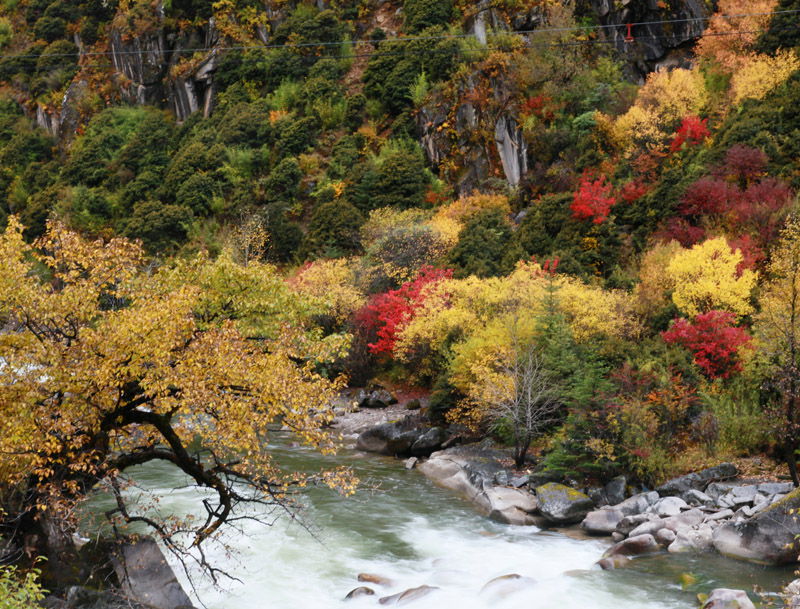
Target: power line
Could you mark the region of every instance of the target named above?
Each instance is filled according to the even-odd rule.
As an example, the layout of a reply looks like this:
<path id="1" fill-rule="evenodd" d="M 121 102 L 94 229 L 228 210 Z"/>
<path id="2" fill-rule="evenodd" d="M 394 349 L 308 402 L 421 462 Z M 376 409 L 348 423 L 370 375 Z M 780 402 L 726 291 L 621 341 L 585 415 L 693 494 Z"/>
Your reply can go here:
<path id="1" fill-rule="evenodd" d="M 512 48 L 484 46 L 470 49 L 461 48 L 455 49 L 431 49 L 416 51 L 405 50 L 391 51 L 376 51 L 369 53 L 306 55 L 299 55 L 294 58 L 303 61 L 318 61 L 324 59 L 336 59 L 345 60 L 362 58 L 385 57 L 398 57 L 432 55 L 480 55 L 495 52 L 513 52 L 522 48 L 528 49 L 537 48 L 564 48 L 606 44 L 614 45 L 616 41 L 609 39 L 587 39 L 581 40 L 534 43 L 526 43 L 518 48 Z M 46 71 L 51 71 L 70 68 L 91 69 L 107 69 L 113 67 L 111 63 L 81 63 L 81 57 L 74 61 L 46 67 Z M 787 27 L 729 32 L 705 33 L 703 37 L 716 37 L 739 36 L 747 34 L 760 34 L 770 31 L 795 30 L 794 26 Z M 242 64 L 249 62 L 263 61 L 265 57 L 259 56 L 227 57 L 229 63 Z M 670 40 L 673 36 L 665 35 L 652 35 L 648 36 L 636 36 L 634 43 L 649 41 L 659 41 Z M 27 70 L 19 70 L 18 72 L 33 73 Z M 264 47 L 251 47 L 258 50 Z M 66 57 L 77 57 L 73 54 Z"/>
<path id="2" fill-rule="evenodd" d="M 563 33 L 577 31 L 588 31 L 632 27 L 684 23 L 699 23 L 714 18 L 730 19 L 800 13 L 800 9 L 789 9 L 780 11 L 724 15 L 656 21 L 586 26 L 577 26 L 558 28 L 542 28 L 529 30 L 494 32 L 486 32 L 486 36 L 510 36 L 539 35 L 551 33 Z M 188 53 L 239 50 L 261 50 L 303 48 L 354 46 L 362 44 L 374 44 L 370 38 L 352 41 L 346 40 L 335 42 L 324 41 L 297 43 L 203 47 L 191 47 L 160 50 L 161 54 Z M 435 36 L 404 37 L 375 41 L 378 45 L 391 44 L 404 44 L 409 42 L 475 38 L 475 34 L 444 34 Z M 141 55 L 144 51 L 100 51 L 81 53 L 81 57 L 90 57 L 132 55 Z M 21 59 L 40 57 L 34 54 L 20 54 L 12 56 Z M 47 55 L 50 57 L 70 57 L 74 55 L 69 53 Z"/>

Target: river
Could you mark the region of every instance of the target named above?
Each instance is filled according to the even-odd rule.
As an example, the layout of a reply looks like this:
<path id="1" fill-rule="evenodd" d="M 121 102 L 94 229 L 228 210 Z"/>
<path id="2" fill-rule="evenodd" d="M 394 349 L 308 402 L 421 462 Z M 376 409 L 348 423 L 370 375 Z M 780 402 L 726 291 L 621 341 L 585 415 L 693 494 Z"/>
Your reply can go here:
<path id="1" fill-rule="evenodd" d="M 392 587 L 371 586 L 380 597 L 425 584 L 440 589 L 411 606 L 441 609 L 525 608 L 534 609 L 696 609 L 696 595 L 720 586 L 752 590 L 755 584 L 772 591 L 791 579 L 791 570 L 763 568 L 710 555 L 676 557 L 666 554 L 636 558 L 624 569 L 604 572 L 592 567 L 610 542 L 602 539 L 574 540 L 560 533 L 498 524 L 479 515 L 471 504 L 450 491 L 438 487 L 416 471 L 405 470 L 401 461 L 343 450 L 334 457 L 322 457 L 310 448 L 290 448 L 285 438 L 272 448 L 283 467 L 314 472 L 326 465 L 343 464 L 352 466 L 365 485 L 354 497 L 345 499 L 324 488 L 307 489 L 303 520 L 309 527 L 282 515 L 268 529 L 253 522 L 244 522 L 243 531 L 230 534 L 228 543 L 237 551 L 233 557 L 218 549 L 211 557 L 236 575 L 242 582 L 227 582 L 220 591 L 201 581 L 198 589 L 208 609 L 316 609 L 344 606 L 354 609 L 378 606 L 377 596 L 344 601 L 345 594 L 359 585 L 357 574 L 365 571 L 392 579 Z M 156 464 L 136 469 L 135 477 L 141 484 L 163 495 L 159 509 L 166 513 L 185 513 L 197 508 L 198 492 L 185 484 L 182 474 L 168 465 Z M 512 573 L 534 578 L 538 583 L 503 598 L 480 590 L 490 579 Z M 685 590 L 680 582 L 685 572 L 695 579 Z M 186 590 L 190 589 L 183 574 L 176 569 Z"/>

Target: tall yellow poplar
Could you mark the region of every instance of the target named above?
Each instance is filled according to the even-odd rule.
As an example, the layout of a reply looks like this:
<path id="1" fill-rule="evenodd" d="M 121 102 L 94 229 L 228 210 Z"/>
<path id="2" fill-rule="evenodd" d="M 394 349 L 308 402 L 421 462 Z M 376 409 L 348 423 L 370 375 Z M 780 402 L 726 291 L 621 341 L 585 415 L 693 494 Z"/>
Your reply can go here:
<path id="1" fill-rule="evenodd" d="M 728 310 L 738 316 L 745 316 L 753 311 L 750 299 L 757 280 L 757 273 L 745 268 L 739 275 L 737 268 L 743 259 L 740 249 L 733 252 L 724 236 L 707 240 L 688 249 L 677 252 L 667 265 L 666 272 L 675 287 L 672 298 L 676 306 L 687 315 L 692 316 L 712 310 Z"/>

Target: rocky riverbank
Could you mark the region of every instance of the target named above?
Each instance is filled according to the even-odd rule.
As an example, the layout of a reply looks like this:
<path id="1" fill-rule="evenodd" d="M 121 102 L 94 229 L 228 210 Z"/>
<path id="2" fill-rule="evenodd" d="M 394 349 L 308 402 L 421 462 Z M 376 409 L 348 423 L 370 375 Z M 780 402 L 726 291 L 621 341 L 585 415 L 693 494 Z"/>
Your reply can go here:
<path id="1" fill-rule="evenodd" d="M 361 392 L 355 401 L 360 407 L 340 417 L 335 426 L 346 431 L 350 448 L 407 458 L 406 467 L 414 467 L 430 479 L 467 497 L 485 516 L 507 524 L 542 528 L 567 527 L 591 536 L 608 536 L 612 544 L 596 562 L 599 569 L 620 569 L 635 556 L 657 552 L 682 553 L 716 552 L 732 558 L 770 565 L 782 565 L 796 562 L 800 548 L 795 538 L 800 535 L 800 524 L 795 513 L 800 507 L 800 492 L 787 482 L 744 480 L 733 463 L 726 463 L 668 481 L 654 490 L 637 492 L 620 476 L 602 488 L 575 489 L 537 474 L 516 476 L 508 467 L 508 456 L 503 451 L 477 446 L 448 446 L 457 440 L 440 428 L 424 428 L 419 417 L 399 403 L 387 404 L 386 396 Z M 737 591 L 719 590 L 708 596 L 706 607 L 748 606 Z M 800 579 L 787 588 L 790 595 L 800 587 Z M 800 594 L 786 602 L 800 608 Z"/>
<path id="2" fill-rule="evenodd" d="M 781 565 L 796 562 L 800 549 L 795 538 L 800 534 L 800 524 L 795 513 L 800 506 L 800 490 L 794 490 L 791 483 L 776 482 L 744 483 L 734 465 L 727 463 L 671 480 L 652 491 L 630 494 L 624 478 L 615 479 L 603 488 L 578 490 L 555 482 L 542 483 L 537 477 L 521 476 L 510 479 L 497 455 L 479 448 L 458 447 L 434 453 L 416 467 L 420 472 L 440 484 L 459 492 L 475 503 L 476 507 L 490 518 L 514 525 L 535 525 L 541 528 L 573 526 L 592 536 L 609 536 L 613 543 L 597 561 L 600 569 L 622 568 L 635 556 L 665 551 L 675 553 L 715 551 L 732 558 L 771 565 Z M 751 607 L 743 592 L 719 589 L 709 595 L 704 608 Z M 789 585 L 788 594 L 800 593 L 800 580 Z M 791 606 L 800 606 L 800 596 L 794 596 L 786 601 Z"/>

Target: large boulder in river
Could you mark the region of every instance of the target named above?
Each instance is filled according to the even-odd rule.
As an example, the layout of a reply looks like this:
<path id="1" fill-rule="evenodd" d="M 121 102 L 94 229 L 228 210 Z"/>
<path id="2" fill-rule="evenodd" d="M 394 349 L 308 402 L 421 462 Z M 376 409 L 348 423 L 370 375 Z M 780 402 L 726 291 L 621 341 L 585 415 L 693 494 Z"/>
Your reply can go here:
<path id="1" fill-rule="evenodd" d="M 444 487 L 449 488 L 464 495 L 472 501 L 490 485 L 494 475 L 495 471 L 486 471 L 477 467 L 475 462 L 455 449 L 449 449 L 432 454 L 430 458 L 417 466 L 417 470 Z M 496 469 L 500 469 L 499 463 Z"/>
<path id="2" fill-rule="evenodd" d="M 713 590 L 709 595 L 702 609 L 755 609 L 754 605 L 745 592 L 741 590 L 719 588 Z"/>
<path id="3" fill-rule="evenodd" d="M 538 507 L 541 514 L 550 521 L 556 524 L 571 524 L 579 522 L 595 507 L 592 500 L 585 494 L 562 484 L 551 482 L 537 488 L 536 493 L 538 500 Z"/>
<path id="4" fill-rule="evenodd" d="M 387 423 L 370 428 L 360 434 L 357 439 L 356 444 L 357 449 L 367 452 L 372 452 L 387 455 L 400 455 L 407 456 L 411 454 L 411 449 L 415 442 L 423 436 L 423 431 L 416 429 L 407 429 L 401 421 L 394 423 Z"/>
<path id="5" fill-rule="evenodd" d="M 796 562 L 800 549 L 797 538 L 800 533 L 799 515 L 795 513 L 800 507 L 800 489 L 797 489 L 783 499 L 763 510 L 753 517 L 738 523 L 729 522 L 720 526 L 713 533 L 713 545 L 721 554 L 734 558 L 765 564 L 777 565 L 788 564 Z"/>
<path id="6" fill-rule="evenodd" d="M 476 451 L 461 447 L 457 447 L 434 453 L 428 460 L 417 465 L 417 469 L 427 477 L 444 486 L 463 494 L 478 507 L 484 515 L 501 522 L 518 525 L 533 525 L 542 527 L 550 522 L 536 514 L 537 506 L 537 498 L 527 490 L 497 486 L 493 484 L 497 472 L 502 470 L 503 463 L 489 451 Z"/>
<path id="7" fill-rule="evenodd" d="M 508 524 L 528 526 L 541 526 L 545 524 L 542 517 L 537 515 L 537 498 L 531 493 L 525 490 L 496 486 L 486 488 L 481 494 L 477 495 L 475 501 L 491 519 Z"/>
<path id="8" fill-rule="evenodd" d="M 410 449 L 411 455 L 417 457 L 426 457 L 430 455 L 441 448 L 442 444 L 447 440 L 447 432 L 441 427 L 434 427 L 423 433 L 413 444 Z"/>
<path id="9" fill-rule="evenodd" d="M 134 542 L 125 542 L 120 545 L 117 553 L 111 556 L 111 562 L 124 591 L 133 599 L 158 609 L 174 609 L 180 606 L 191 607 L 192 603 L 181 586 L 155 540 L 143 536 Z"/>
<path id="10" fill-rule="evenodd" d="M 605 508 L 589 512 L 581 523 L 581 528 L 588 533 L 592 535 L 610 535 L 615 532 L 619 523 L 623 517 L 623 513 L 619 510 Z"/>

